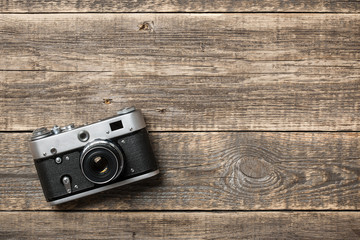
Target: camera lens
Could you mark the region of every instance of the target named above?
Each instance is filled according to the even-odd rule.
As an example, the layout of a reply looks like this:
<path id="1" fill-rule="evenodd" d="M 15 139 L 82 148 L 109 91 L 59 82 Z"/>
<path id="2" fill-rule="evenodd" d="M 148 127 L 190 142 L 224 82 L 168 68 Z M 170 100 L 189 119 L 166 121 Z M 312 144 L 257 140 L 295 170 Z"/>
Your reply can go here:
<path id="1" fill-rule="evenodd" d="M 108 160 L 102 156 L 95 156 L 90 162 L 90 164 L 91 170 L 99 174 L 106 174 L 106 173 L 108 170 Z"/>
<path id="2" fill-rule="evenodd" d="M 81 168 L 84 175 L 88 180 L 94 183 L 99 184 L 103 184 L 109 182 L 113 180 L 119 176 L 123 168 L 124 163 L 123 156 L 119 148 L 114 144 L 108 141 L 98 140 L 87 145 L 84 149 L 80 159 Z"/>

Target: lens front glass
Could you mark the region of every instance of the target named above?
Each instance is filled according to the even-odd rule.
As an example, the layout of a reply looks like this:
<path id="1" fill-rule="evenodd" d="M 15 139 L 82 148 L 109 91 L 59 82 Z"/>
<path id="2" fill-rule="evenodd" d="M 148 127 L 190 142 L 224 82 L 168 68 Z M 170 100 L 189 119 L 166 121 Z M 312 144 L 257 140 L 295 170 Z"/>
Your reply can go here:
<path id="1" fill-rule="evenodd" d="M 80 160 L 81 164 L 81 168 L 85 177 L 90 181 L 97 184 L 103 184 L 108 182 L 116 178 L 121 173 L 123 166 L 123 157 L 120 150 L 117 146 L 106 141 L 100 141 L 92 143 L 86 148 L 85 148 Z"/>
<path id="2" fill-rule="evenodd" d="M 90 162 L 90 166 L 93 172 L 97 173 L 101 175 L 104 174 L 108 171 L 108 161 L 105 157 L 101 156 L 95 156 Z"/>

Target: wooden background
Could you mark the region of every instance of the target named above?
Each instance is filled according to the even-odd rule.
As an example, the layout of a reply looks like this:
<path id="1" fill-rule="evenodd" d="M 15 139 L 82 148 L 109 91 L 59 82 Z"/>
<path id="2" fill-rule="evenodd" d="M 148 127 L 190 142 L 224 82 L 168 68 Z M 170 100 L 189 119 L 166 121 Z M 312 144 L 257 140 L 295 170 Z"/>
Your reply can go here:
<path id="1" fill-rule="evenodd" d="M 51 238 L 100 239 L 302 239 L 360 239 L 360 0 L 274 0 L 270 1 L 202 0 L 105 1 L 45 0 L 31 1 L 7 0 L 0 3 L 0 239 L 47 239 Z M 78 125 L 113 115 L 116 110 L 131 105 L 141 108 L 145 116 L 161 172 L 160 176 L 151 181 L 134 184 L 54 207 L 45 202 L 27 144 L 32 130 L 41 126 L 64 125 L 73 122 Z"/>

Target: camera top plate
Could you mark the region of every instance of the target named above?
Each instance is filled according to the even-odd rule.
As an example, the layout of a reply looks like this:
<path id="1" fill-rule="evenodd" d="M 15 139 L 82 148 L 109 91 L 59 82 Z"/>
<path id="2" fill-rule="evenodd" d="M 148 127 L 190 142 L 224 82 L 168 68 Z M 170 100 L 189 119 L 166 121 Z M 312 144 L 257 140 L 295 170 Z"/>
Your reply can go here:
<path id="1" fill-rule="evenodd" d="M 63 131 L 57 134 L 48 135 L 43 138 L 30 140 L 30 148 L 34 159 L 40 159 L 59 154 L 60 153 L 83 147 L 90 142 L 96 139 L 109 139 L 131 133 L 145 128 L 146 126 L 143 116 L 139 110 L 132 109 L 132 111 L 118 115 L 87 125 L 76 128 L 68 129 L 67 131 Z M 89 133 L 86 141 L 80 140 L 78 136 L 85 132 Z M 115 131 L 111 125 L 115 125 L 117 124 Z"/>

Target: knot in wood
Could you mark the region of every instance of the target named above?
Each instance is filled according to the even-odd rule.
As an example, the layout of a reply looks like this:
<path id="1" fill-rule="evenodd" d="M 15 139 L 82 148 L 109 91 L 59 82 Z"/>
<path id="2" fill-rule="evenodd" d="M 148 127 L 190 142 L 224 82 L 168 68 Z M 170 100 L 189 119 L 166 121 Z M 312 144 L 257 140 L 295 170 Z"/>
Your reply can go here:
<path id="1" fill-rule="evenodd" d="M 154 22 L 152 21 L 147 21 L 143 22 L 144 23 L 138 25 L 139 29 L 139 31 L 146 31 L 153 32 L 154 30 Z"/>
<path id="2" fill-rule="evenodd" d="M 253 178 L 263 178 L 270 175 L 272 171 L 271 172 L 271 168 L 270 163 L 266 162 L 263 158 L 259 157 L 249 156 L 245 156 L 241 159 L 240 166 L 240 171 L 245 175 L 248 177 Z"/>

